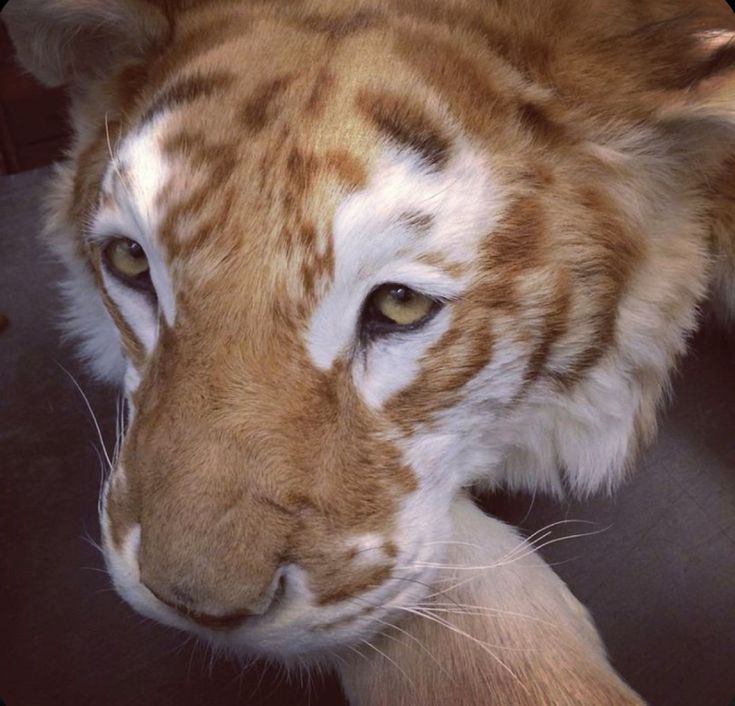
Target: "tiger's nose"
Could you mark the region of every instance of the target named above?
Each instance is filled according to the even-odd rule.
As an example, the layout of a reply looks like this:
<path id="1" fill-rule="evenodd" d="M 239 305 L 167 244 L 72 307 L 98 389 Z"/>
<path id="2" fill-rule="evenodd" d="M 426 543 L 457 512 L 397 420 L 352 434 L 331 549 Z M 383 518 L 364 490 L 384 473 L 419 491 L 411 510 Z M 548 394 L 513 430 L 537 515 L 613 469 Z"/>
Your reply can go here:
<path id="1" fill-rule="evenodd" d="M 242 606 L 234 610 L 230 606 L 220 611 L 217 605 L 209 601 L 204 601 L 197 597 L 190 591 L 179 585 L 173 585 L 163 589 L 143 580 L 143 584 L 158 600 L 172 608 L 183 617 L 199 625 L 210 629 L 226 631 L 236 629 L 244 624 L 250 618 L 266 614 L 282 597 L 285 592 L 286 584 L 285 573 L 282 567 L 276 571 L 270 586 L 259 599 L 247 606 Z"/>

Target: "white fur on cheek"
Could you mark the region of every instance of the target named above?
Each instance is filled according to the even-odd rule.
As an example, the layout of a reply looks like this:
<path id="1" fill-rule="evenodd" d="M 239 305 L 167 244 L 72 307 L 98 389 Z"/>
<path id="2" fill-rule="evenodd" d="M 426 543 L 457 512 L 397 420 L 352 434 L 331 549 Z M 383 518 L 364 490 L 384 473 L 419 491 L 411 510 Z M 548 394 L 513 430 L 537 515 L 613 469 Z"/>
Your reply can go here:
<path id="1" fill-rule="evenodd" d="M 521 344 L 501 340 L 496 344 L 491 360 L 464 388 L 459 402 L 435 416 L 430 425 L 419 427 L 412 436 L 402 442 L 405 461 L 413 468 L 421 469 L 421 476 L 434 483 L 447 484 L 453 493 L 457 488 L 479 481 L 496 482 L 502 469 L 502 462 L 509 446 L 517 441 L 510 431 L 527 426 L 519 423 L 512 411 L 512 403 L 522 386 L 528 355 Z"/>
<path id="2" fill-rule="evenodd" d="M 380 408 L 387 399 L 406 386 L 417 377 L 421 369 L 421 360 L 432 344 L 439 340 L 448 327 L 450 318 L 447 312 L 442 312 L 439 316 L 422 330 L 392 337 L 375 343 L 367 351 L 364 361 L 355 365 L 353 379 L 363 398 L 368 405 L 374 408 Z"/>
<path id="3" fill-rule="evenodd" d="M 129 395 L 137 389 L 141 381 L 141 376 L 138 370 L 130 363 L 128 363 L 126 370 L 124 379 L 125 389 Z"/>
<path id="4" fill-rule="evenodd" d="M 67 262 L 68 275 L 61 282 L 60 287 L 65 306 L 63 321 L 67 336 L 78 340 L 81 356 L 98 378 L 113 383 L 119 383 L 123 376 L 126 364 L 119 332 L 101 298 L 93 277 L 86 262 L 76 260 Z"/>
<path id="5" fill-rule="evenodd" d="M 158 323 L 155 305 L 145 293 L 132 289 L 106 273 L 104 277 L 105 289 L 137 336 L 147 353 L 151 353 L 156 345 L 158 334 Z"/>

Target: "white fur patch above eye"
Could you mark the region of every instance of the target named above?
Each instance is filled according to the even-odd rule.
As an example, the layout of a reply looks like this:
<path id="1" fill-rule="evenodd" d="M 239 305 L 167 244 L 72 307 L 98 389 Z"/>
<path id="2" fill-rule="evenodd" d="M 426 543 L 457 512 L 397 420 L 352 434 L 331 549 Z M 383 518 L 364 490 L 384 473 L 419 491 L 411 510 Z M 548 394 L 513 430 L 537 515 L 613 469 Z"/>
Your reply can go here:
<path id="1" fill-rule="evenodd" d="M 103 191 L 112 196 L 112 205 L 99 211 L 94 220 L 92 232 L 95 237 L 123 236 L 131 239 L 143 246 L 150 268 L 150 272 L 162 313 L 168 324 L 172 325 L 175 319 L 175 299 L 164 251 L 158 239 L 159 230 L 165 214 L 165 201 L 161 197 L 172 176 L 172 169 L 161 149 L 161 141 L 166 131 L 166 114 L 146 126 L 142 131 L 130 135 L 121 145 L 114 162 L 109 165 L 102 184 Z"/>
<path id="2" fill-rule="evenodd" d="M 307 348 L 316 366 L 328 370 L 339 357 L 355 355 L 354 380 L 365 401 L 378 408 L 386 399 L 411 383 L 420 371 L 420 358 L 450 325 L 450 305 L 424 327 L 414 331 L 389 336 L 359 350 L 359 320 L 366 298 L 375 287 L 391 282 L 405 285 L 433 298 L 451 300 L 461 296 L 472 274 L 480 241 L 499 223 L 506 199 L 486 160 L 467 140 L 458 139 L 450 163 L 442 171 L 430 171 L 411 153 L 387 149 L 365 189 L 350 195 L 340 204 L 335 215 L 333 230 L 335 265 L 334 281 L 315 311 L 308 331 Z M 452 266 L 460 268 L 464 274 L 451 273 Z M 446 264 L 447 268 L 426 263 L 435 261 Z"/>

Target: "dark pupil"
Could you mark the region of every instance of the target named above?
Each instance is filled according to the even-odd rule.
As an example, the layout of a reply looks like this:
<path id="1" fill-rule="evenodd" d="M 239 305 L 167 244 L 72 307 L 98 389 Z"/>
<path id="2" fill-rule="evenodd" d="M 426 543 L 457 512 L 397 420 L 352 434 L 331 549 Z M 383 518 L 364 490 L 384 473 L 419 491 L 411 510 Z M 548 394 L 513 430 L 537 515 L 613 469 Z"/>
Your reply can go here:
<path id="1" fill-rule="evenodd" d="M 135 259 L 140 259 L 143 255 L 143 250 L 141 246 L 137 243 L 133 241 L 127 241 L 127 248 L 130 256 Z"/>
<path id="2" fill-rule="evenodd" d="M 397 301 L 404 304 L 410 301 L 413 297 L 413 291 L 405 287 L 396 287 L 391 290 L 391 296 Z"/>

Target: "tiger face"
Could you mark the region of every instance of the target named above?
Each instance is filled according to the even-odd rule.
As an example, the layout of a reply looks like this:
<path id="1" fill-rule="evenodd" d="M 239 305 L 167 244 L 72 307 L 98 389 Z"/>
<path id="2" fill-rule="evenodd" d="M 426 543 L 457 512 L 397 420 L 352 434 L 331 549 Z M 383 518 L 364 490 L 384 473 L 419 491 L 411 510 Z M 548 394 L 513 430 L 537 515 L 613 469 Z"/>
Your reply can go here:
<path id="1" fill-rule="evenodd" d="M 617 483 L 641 440 L 653 434 L 656 403 L 708 285 L 707 207 L 703 171 L 682 167 L 682 141 L 663 128 L 654 89 L 627 57 L 638 44 L 598 52 L 589 23 L 586 11 L 566 2 L 564 13 L 535 10 L 534 26 L 508 45 L 509 31 L 534 14 L 521 2 L 515 10 L 459 1 L 451 14 L 430 3 L 265 2 L 87 3 L 86 15 L 62 1 L 11 5 L 10 22 L 22 57 L 45 79 L 73 81 L 76 143 L 56 181 L 48 235 L 70 268 L 66 290 L 70 324 L 96 374 L 121 386 L 129 407 L 126 437 L 103 491 L 100 516 L 106 561 L 117 590 L 141 613 L 231 647 L 281 657 L 321 654 L 373 633 L 431 591 L 434 570 L 453 534 L 449 507 L 461 489 L 478 484 L 585 494 Z M 69 56 L 22 43 L 32 29 L 50 44 L 63 35 Z M 605 75 L 612 60 L 626 80 L 603 88 L 586 73 Z M 703 63 L 700 44 L 680 38 L 677 54 Z M 90 25 L 71 43 L 64 32 L 73 22 Z M 700 158 L 703 170 L 718 163 L 712 149 Z M 671 57 L 651 53 L 663 71 Z"/>

